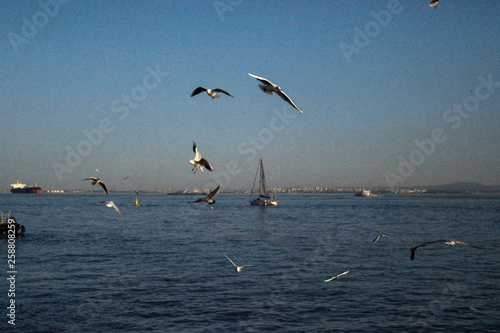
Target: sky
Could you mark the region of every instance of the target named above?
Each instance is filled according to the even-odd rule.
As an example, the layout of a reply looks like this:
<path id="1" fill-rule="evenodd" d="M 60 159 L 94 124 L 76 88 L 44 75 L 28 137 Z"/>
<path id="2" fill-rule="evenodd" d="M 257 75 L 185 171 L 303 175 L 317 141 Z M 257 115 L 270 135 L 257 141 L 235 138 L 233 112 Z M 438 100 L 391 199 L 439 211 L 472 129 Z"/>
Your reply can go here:
<path id="1" fill-rule="evenodd" d="M 459 181 L 478 182 L 489 185 L 500 185 L 500 1 L 441 1 L 437 10 L 428 6 L 426 1 L 259 1 L 237 0 L 189 1 L 83 1 L 1 1 L 0 6 L 0 73 L 2 80 L 0 111 L 0 190 L 8 190 L 15 180 L 47 189 L 93 189 L 90 183 L 81 180 L 90 176 L 100 177 L 111 190 L 209 189 L 221 184 L 221 189 L 251 189 L 259 161 L 262 157 L 269 187 L 327 186 L 342 187 L 401 187 L 444 184 Z M 277 95 L 265 95 L 249 72 L 278 84 L 303 112 L 299 113 Z M 216 170 L 191 173 L 192 141 Z M 191 92 L 198 86 L 223 89 L 235 97 L 223 96 L 213 100 L 205 93 L 190 98 Z"/>

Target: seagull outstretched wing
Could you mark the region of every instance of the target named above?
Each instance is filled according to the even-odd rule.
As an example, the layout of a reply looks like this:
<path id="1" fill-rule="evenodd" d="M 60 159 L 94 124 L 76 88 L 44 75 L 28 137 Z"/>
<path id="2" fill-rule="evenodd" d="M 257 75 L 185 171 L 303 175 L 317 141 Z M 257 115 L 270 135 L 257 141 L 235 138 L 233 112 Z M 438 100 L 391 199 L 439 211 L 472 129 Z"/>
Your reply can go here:
<path id="1" fill-rule="evenodd" d="M 216 187 L 218 188 L 216 188 L 207 195 L 206 199 L 209 200 L 219 191 L 220 186 L 220 185 Z"/>
<path id="2" fill-rule="evenodd" d="M 301 113 L 303 113 L 303 111 L 298 108 L 293 102 L 282 90 L 278 90 L 276 93 L 284 100 L 287 102 L 298 111 Z"/>
<path id="3" fill-rule="evenodd" d="M 250 73 L 247 74 L 255 78 L 266 85 L 271 86 L 275 86 L 275 84 L 274 84 L 270 81 L 264 78 L 260 77 L 257 76 Z"/>
<path id="4" fill-rule="evenodd" d="M 223 93 L 231 97 L 233 97 L 232 95 L 225 91 L 219 88 L 214 89 L 212 91 L 216 92 Z"/>
<path id="5" fill-rule="evenodd" d="M 98 178 L 94 177 L 89 177 L 84 179 L 81 181 L 89 180 L 93 181 L 93 182 L 98 180 Z"/>
<path id="6" fill-rule="evenodd" d="M 230 261 L 235 268 L 237 268 L 237 267 L 231 259 L 225 254 L 224 254 L 226 258 Z"/>
<path id="7" fill-rule="evenodd" d="M 480 247 L 469 244 L 465 242 L 460 241 L 456 241 L 454 240 L 453 242 L 467 246 L 468 246 L 478 249 L 483 249 Z"/>
<path id="8" fill-rule="evenodd" d="M 214 169 L 213 168 L 211 165 L 206 159 L 202 158 L 201 158 L 200 162 L 203 166 L 205 168 L 208 170 L 213 172 Z"/>
<path id="9" fill-rule="evenodd" d="M 193 150 L 195 154 L 195 155 L 194 161 L 200 161 L 201 159 L 201 154 L 198 152 L 196 143 L 193 140 Z"/>
<path id="10" fill-rule="evenodd" d="M 106 185 L 100 180 L 98 180 L 97 183 L 98 184 L 103 188 L 107 195 L 109 195 Z"/>
<path id="11" fill-rule="evenodd" d="M 198 87 L 194 90 L 190 96 L 191 97 L 192 97 L 202 92 L 207 90 L 206 88 L 199 86 L 201 87 Z"/>

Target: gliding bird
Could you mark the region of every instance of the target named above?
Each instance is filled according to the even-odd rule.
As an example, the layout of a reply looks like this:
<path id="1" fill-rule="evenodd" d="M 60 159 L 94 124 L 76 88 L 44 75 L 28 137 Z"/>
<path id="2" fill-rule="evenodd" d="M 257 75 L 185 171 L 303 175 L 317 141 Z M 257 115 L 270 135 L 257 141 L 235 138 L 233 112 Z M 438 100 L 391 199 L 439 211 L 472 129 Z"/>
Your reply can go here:
<path id="1" fill-rule="evenodd" d="M 210 192 L 206 197 L 198 199 L 197 200 L 188 202 L 189 203 L 206 202 L 209 204 L 214 204 L 215 202 L 215 200 L 212 200 L 212 198 L 219 190 L 220 186 L 217 186 L 217 188 Z"/>
<path id="2" fill-rule="evenodd" d="M 90 180 L 92 181 L 92 185 L 94 185 L 98 184 L 103 188 L 106 193 L 107 194 L 109 195 L 108 191 L 105 184 L 99 179 L 101 178 L 92 177 L 90 177 L 83 180 L 81 181 Z"/>
<path id="3" fill-rule="evenodd" d="M 481 249 L 483 248 L 479 247 L 460 241 L 454 240 L 435 240 L 437 241 L 432 241 L 423 243 L 417 246 L 410 249 L 411 253 L 411 260 L 414 260 L 416 252 L 428 244 L 438 243 L 439 242 L 443 242 L 448 245 L 453 246 L 456 244 L 461 244 L 467 246 L 473 247 L 474 248 Z"/>
<path id="4" fill-rule="evenodd" d="M 338 279 L 339 277 L 348 273 L 350 272 L 348 271 L 346 271 L 331 278 L 326 280 L 324 280 L 324 282 L 328 282 L 334 280 L 334 279 Z"/>
<path id="5" fill-rule="evenodd" d="M 194 160 L 191 160 L 188 162 L 194 166 L 192 170 L 195 175 L 196 172 L 198 167 L 199 168 L 200 168 L 203 173 L 203 169 L 205 168 L 210 171 L 211 171 L 215 170 L 213 168 L 208 161 L 201 157 L 201 155 L 198 151 L 196 143 L 193 140 L 193 150 L 195 154 L 195 156 Z"/>
<path id="6" fill-rule="evenodd" d="M 255 78 L 261 82 L 265 85 L 259 84 L 260 89 L 265 93 L 271 95 L 272 95 L 273 92 L 280 96 L 282 99 L 288 103 L 298 111 L 301 113 L 303 113 L 293 102 L 281 89 L 279 86 L 274 84 L 268 80 L 264 78 L 259 77 L 249 73 L 247 74 Z"/>
<path id="7" fill-rule="evenodd" d="M 113 208 L 119 213 L 120 217 L 122 217 L 121 213 L 117 206 L 115 205 L 113 201 L 102 201 L 97 203 L 105 203 L 107 207 L 111 207 Z"/>
<path id="8" fill-rule="evenodd" d="M 380 235 L 376 237 L 372 242 L 372 244 L 376 244 L 374 243 L 376 242 L 381 238 L 388 238 L 388 236 L 384 235 Z"/>
<path id="9" fill-rule="evenodd" d="M 436 7 L 434 8 L 437 9 L 439 4 L 439 1 L 441 0 L 433 0 L 429 2 L 428 5 L 428 6 L 432 7 Z"/>
<path id="10" fill-rule="evenodd" d="M 213 89 L 209 89 L 200 86 L 194 90 L 190 96 L 191 97 L 192 97 L 204 91 L 213 99 L 221 97 L 216 93 L 222 93 L 227 95 L 231 97 L 233 97 L 232 95 L 225 91 L 219 88 Z"/>
<path id="11" fill-rule="evenodd" d="M 228 255 L 224 254 L 226 258 L 230 261 L 235 268 L 236 272 L 240 273 L 242 269 L 250 267 L 255 267 L 252 265 L 236 266 L 232 260 L 228 257 L 226 256 Z"/>

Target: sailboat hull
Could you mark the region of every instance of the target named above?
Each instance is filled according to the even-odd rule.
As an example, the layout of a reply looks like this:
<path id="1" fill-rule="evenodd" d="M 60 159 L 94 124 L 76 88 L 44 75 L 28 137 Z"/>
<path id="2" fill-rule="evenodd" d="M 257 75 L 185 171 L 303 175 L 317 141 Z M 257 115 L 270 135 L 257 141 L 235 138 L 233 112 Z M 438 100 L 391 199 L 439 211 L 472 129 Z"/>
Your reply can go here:
<path id="1" fill-rule="evenodd" d="M 269 199 L 265 200 L 260 198 L 257 199 L 249 201 L 251 205 L 260 206 L 277 206 L 277 199 Z"/>

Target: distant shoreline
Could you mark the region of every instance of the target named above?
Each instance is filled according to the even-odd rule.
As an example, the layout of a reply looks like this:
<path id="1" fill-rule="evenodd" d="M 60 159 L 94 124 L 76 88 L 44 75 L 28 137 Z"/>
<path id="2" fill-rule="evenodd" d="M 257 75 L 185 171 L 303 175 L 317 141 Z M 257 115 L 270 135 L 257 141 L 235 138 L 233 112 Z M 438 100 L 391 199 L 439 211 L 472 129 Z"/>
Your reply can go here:
<path id="1" fill-rule="evenodd" d="M 307 188 L 289 188 L 287 189 L 270 189 L 269 192 L 273 194 L 350 194 L 354 195 L 362 190 L 369 190 L 374 195 L 382 195 L 386 194 L 391 195 L 406 194 L 429 195 L 448 195 L 452 194 L 469 195 L 500 195 L 500 190 L 485 191 L 477 190 L 465 190 L 413 189 L 399 189 L 359 188 L 344 188 L 332 190 L 326 190 Z M 206 194 L 210 190 L 187 190 L 174 192 L 167 190 L 138 190 L 140 191 L 122 190 L 116 191 L 110 190 L 111 193 L 120 194 L 136 194 L 137 191 L 140 194 L 152 194 L 179 195 L 195 195 Z M 102 194 L 102 191 L 74 190 L 57 190 L 53 191 L 49 190 L 45 191 L 41 194 Z M 250 190 L 221 190 L 220 193 L 231 194 L 251 194 Z M 0 194 L 15 194 L 8 191 L 0 191 Z M 25 196 L 30 194 L 25 194 Z"/>

